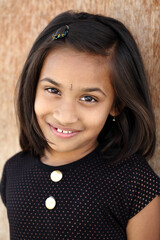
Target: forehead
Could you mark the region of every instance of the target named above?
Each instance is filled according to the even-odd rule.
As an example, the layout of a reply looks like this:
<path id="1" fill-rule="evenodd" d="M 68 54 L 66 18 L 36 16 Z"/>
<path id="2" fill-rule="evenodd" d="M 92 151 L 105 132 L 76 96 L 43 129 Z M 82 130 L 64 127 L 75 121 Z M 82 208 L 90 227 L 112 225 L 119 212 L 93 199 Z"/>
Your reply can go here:
<path id="1" fill-rule="evenodd" d="M 107 65 L 107 58 L 103 56 L 92 54 L 86 52 L 82 52 L 75 50 L 71 48 L 67 48 L 63 47 L 64 48 L 56 49 L 52 50 L 48 55 L 45 60 L 41 70 L 40 78 L 44 78 L 46 77 L 51 78 L 63 84 L 67 84 L 75 86 L 76 84 L 81 85 L 85 84 L 92 85 L 97 84 L 103 86 L 101 87 L 105 87 L 106 84 L 110 84 L 109 71 Z"/>
<path id="2" fill-rule="evenodd" d="M 83 65 L 93 65 L 97 67 L 101 65 L 107 69 L 107 57 L 86 52 L 79 51 L 70 47 L 64 47 L 66 46 L 59 48 L 51 50 L 47 56 L 44 62 L 44 64 L 48 63 L 50 62 L 51 64 L 55 63 L 59 62 L 72 61 L 76 64 L 82 63 L 80 64 L 86 63 Z M 51 62 L 52 60 L 52 63 Z"/>

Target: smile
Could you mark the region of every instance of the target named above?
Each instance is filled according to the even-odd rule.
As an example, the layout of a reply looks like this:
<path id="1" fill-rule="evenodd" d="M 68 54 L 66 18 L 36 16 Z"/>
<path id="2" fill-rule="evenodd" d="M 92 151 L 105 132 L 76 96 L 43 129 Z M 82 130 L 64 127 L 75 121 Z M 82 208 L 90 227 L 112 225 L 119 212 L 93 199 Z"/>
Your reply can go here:
<path id="1" fill-rule="evenodd" d="M 53 126 L 49 124 L 50 129 L 53 134 L 58 137 L 63 138 L 70 138 L 74 136 L 75 136 L 81 132 L 77 130 L 72 131 L 68 129 L 69 130 L 63 130 L 59 128 L 53 127 Z"/>

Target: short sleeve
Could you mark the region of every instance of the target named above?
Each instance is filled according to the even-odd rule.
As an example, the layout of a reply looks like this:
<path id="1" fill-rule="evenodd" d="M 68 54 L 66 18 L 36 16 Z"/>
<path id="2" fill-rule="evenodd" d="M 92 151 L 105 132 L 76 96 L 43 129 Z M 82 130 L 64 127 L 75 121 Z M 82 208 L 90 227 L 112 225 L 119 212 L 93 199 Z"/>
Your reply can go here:
<path id="1" fill-rule="evenodd" d="M 2 200 L 5 206 L 6 204 L 6 166 L 5 164 L 3 171 L 1 180 L 0 185 L 0 193 Z"/>
<path id="2" fill-rule="evenodd" d="M 131 198 L 130 207 L 130 211 L 129 218 L 131 218 L 137 214 L 139 212 L 146 206 L 158 195 L 160 196 L 160 179 L 152 169 L 144 158 L 140 157 L 138 157 L 135 162 L 135 164 L 131 182 L 130 194 Z"/>

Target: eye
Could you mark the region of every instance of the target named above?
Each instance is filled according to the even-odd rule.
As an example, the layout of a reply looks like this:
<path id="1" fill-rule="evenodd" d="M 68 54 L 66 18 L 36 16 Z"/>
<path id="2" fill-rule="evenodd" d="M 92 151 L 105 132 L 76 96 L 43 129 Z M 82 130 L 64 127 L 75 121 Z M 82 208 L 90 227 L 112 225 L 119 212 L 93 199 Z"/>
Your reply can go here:
<path id="1" fill-rule="evenodd" d="M 46 89 L 49 93 L 56 94 L 60 95 L 61 94 L 59 90 L 55 88 L 46 88 L 45 91 Z"/>
<path id="2" fill-rule="evenodd" d="M 89 102 L 96 102 L 98 101 L 94 98 L 90 96 L 85 96 L 81 98 L 82 101 Z"/>

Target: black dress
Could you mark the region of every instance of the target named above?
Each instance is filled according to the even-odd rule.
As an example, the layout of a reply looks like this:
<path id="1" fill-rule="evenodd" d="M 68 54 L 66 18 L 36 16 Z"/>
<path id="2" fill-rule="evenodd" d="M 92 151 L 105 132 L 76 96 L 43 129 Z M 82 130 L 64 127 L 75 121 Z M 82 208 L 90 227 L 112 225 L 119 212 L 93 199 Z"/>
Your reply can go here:
<path id="1" fill-rule="evenodd" d="M 108 164 L 99 152 L 99 147 L 91 153 L 81 159 L 69 164 L 57 167 L 49 166 L 44 164 L 37 158 L 31 157 L 29 153 L 25 153 L 21 152 L 9 159 L 5 165 L 2 177 L 1 186 L 1 196 L 3 201 L 7 208 L 10 230 L 10 234 L 11 240 L 27 240 L 31 239 L 52 240 L 71 240 L 75 239 L 108 240 L 126 240 L 126 227 L 129 220 L 146 206 L 153 199 L 160 194 L 160 180 L 150 167 L 144 158 L 136 154 L 116 164 Z"/>

